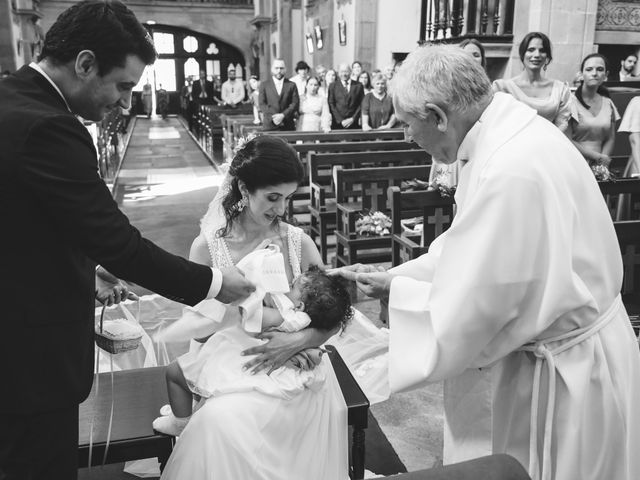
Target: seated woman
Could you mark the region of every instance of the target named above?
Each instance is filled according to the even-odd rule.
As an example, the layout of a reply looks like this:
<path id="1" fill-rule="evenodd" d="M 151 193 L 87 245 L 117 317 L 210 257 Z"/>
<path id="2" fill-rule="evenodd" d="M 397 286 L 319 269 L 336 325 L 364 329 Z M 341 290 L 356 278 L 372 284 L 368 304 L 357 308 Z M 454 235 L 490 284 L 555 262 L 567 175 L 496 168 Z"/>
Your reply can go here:
<path id="1" fill-rule="evenodd" d="M 211 478 L 232 479 L 255 478 L 301 478 L 323 480 L 343 479 L 348 477 L 348 455 L 346 406 L 334 373 L 324 355 L 319 366 L 325 373 L 324 383 L 320 389 L 305 389 L 288 399 L 266 394 L 253 390 L 237 392 L 207 398 L 191 418 L 179 438 L 162 475 L 162 480 Z M 312 240 L 298 228 L 281 222 L 289 198 L 294 193 L 303 177 L 303 169 L 294 149 L 280 138 L 259 135 L 238 150 L 230 166 L 227 177 L 201 223 L 201 233 L 194 241 L 190 255 L 193 260 L 223 269 L 236 264 L 265 241 L 277 246 L 287 260 L 284 267 L 289 283 L 312 265 L 322 266 L 320 255 Z M 262 333 L 259 338 L 270 339 L 265 346 L 275 355 L 260 354 L 247 358 L 255 371 L 281 366 L 286 360 L 299 351 L 323 344 L 332 334 L 312 327 L 291 333 L 271 332 Z M 191 352 L 179 362 L 186 381 L 196 379 L 201 367 L 197 353 Z M 201 344 L 192 346 L 193 351 L 205 347 Z"/>
<path id="2" fill-rule="evenodd" d="M 274 290 L 267 296 L 277 309 L 264 310 L 262 303 L 269 285 L 286 285 L 287 279 L 283 268 L 278 268 L 278 264 L 284 265 L 281 253 L 271 245 L 267 248 L 256 250 L 243 259 L 251 258 L 249 266 L 262 271 L 255 277 L 257 285 L 262 284 L 251 296 L 240 304 L 235 325 L 225 328 L 211 336 L 199 350 L 190 352 L 170 364 L 167 369 L 167 383 L 171 414 L 157 418 L 153 423 L 154 430 L 179 437 L 192 414 L 192 403 L 194 395 L 204 398 L 251 390 L 287 399 L 299 394 L 306 388 L 321 389 L 326 375 L 325 365 L 315 368 L 320 363 L 323 350 L 314 348 L 306 354 L 299 354 L 269 375 L 264 371 L 254 375 L 242 368 L 244 360 L 240 352 L 262 342 L 250 334 L 257 320 L 262 331 L 273 330 L 289 332 L 298 331 L 307 326 L 328 332 L 343 329 L 352 315 L 350 297 L 345 285 L 336 277 L 330 277 L 315 266 L 296 278 L 289 293 L 285 294 Z M 191 378 L 186 379 L 180 362 L 190 365 Z"/>
<path id="3" fill-rule="evenodd" d="M 364 130 L 393 128 L 396 122 L 396 117 L 394 111 L 393 102 L 391 96 L 387 94 L 387 82 L 386 77 L 380 73 L 373 76 L 373 90 L 365 96 L 362 102 L 362 129 Z"/>
<path id="4" fill-rule="evenodd" d="M 640 176 L 640 96 L 635 96 L 629 103 L 625 111 L 620 125 L 618 131 L 629 133 L 629 141 L 631 149 L 631 154 L 623 174 L 624 177 L 636 177 Z"/>
<path id="5" fill-rule="evenodd" d="M 551 43 L 548 37 L 540 32 L 529 32 L 519 45 L 519 55 L 524 67 L 524 73 L 510 79 L 502 79 L 494 81 L 493 86 L 494 91 L 508 93 L 537 111 L 539 115 L 555 124 L 563 132 L 567 131 L 570 114 L 570 90 L 567 84 L 558 80 L 547 78 L 543 75 L 552 59 Z"/>
<path id="6" fill-rule="evenodd" d="M 320 131 L 329 132 L 331 129 L 331 115 L 328 104 L 327 98 L 319 93 L 319 80 L 314 76 L 307 78 L 305 93 L 300 100 L 299 113 L 300 115 L 297 122 L 296 130 L 301 131 Z"/>
<path id="7" fill-rule="evenodd" d="M 601 164 L 608 166 L 611 160 L 610 156 L 614 148 L 615 134 L 615 124 L 620 118 L 616 108 L 609 96 L 607 89 L 603 86 L 608 74 L 607 62 L 603 55 L 595 53 L 585 57 L 581 65 L 582 80 L 576 90 L 571 103 L 572 115 L 570 119 L 568 133 L 574 144 L 590 164 L 595 165 Z"/>

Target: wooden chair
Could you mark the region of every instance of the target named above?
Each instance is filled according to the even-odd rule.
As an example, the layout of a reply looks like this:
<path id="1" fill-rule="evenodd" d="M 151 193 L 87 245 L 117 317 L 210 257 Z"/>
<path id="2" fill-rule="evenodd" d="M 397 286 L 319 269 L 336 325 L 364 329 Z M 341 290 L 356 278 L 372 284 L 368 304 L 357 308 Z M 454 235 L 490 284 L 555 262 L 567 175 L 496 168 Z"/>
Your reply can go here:
<path id="1" fill-rule="evenodd" d="M 394 140 L 372 141 L 345 142 L 347 141 L 317 143 L 313 142 L 292 144 L 292 146 L 298 153 L 305 168 L 305 175 L 303 183 L 296 193 L 291 197 L 288 208 L 288 219 L 291 223 L 306 227 L 310 222 L 307 218 L 309 214 L 309 200 L 310 194 L 308 164 L 308 156 L 311 152 L 320 153 L 335 153 L 398 150 L 415 150 L 420 148 L 414 143 L 408 143 L 404 141 Z"/>
<path id="2" fill-rule="evenodd" d="M 637 334 L 639 333 L 640 325 L 640 220 L 622 221 L 614 222 L 614 226 L 620 247 L 622 256 L 624 272 L 623 283 L 621 292 L 623 301 Z"/>
<path id="3" fill-rule="evenodd" d="M 427 252 L 429 246 L 434 239 L 449 228 L 453 220 L 455 212 L 455 199 L 451 197 L 443 197 L 436 190 L 408 192 L 403 192 L 397 187 L 391 187 L 389 194 L 392 222 L 391 240 L 392 244 L 392 265 L 396 266 L 406 261 L 414 259 Z M 423 220 L 423 228 L 422 233 L 413 235 L 405 232 L 402 226 L 402 220 L 421 216 Z"/>
<path id="4" fill-rule="evenodd" d="M 621 178 L 614 181 L 604 181 L 598 182 L 601 191 L 604 197 L 611 214 L 613 220 L 640 220 L 640 178 Z"/>
<path id="5" fill-rule="evenodd" d="M 336 253 L 335 262 L 337 266 L 347 265 L 357 263 L 373 263 L 391 261 L 391 234 L 370 236 L 359 234 L 356 230 L 356 222 L 362 213 L 372 211 L 390 212 L 387 200 L 388 188 L 392 186 L 400 186 L 401 182 L 418 178 L 426 182 L 429 177 L 430 166 L 426 165 L 409 166 L 340 170 L 335 170 L 336 210 Z"/>
<path id="6" fill-rule="evenodd" d="M 336 207 L 332 172 L 334 168 L 348 169 L 416 165 L 430 165 L 430 156 L 422 150 L 406 150 L 392 151 L 362 152 L 338 153 L 310 153 L 308 159 L 308 166 L 310 186 L 309 210 L 310 216 L 309 234 L 313 240 L 317 242 L 324 263 L 327 264 L 328 244 L 328 236 L 335 231 Z"/>

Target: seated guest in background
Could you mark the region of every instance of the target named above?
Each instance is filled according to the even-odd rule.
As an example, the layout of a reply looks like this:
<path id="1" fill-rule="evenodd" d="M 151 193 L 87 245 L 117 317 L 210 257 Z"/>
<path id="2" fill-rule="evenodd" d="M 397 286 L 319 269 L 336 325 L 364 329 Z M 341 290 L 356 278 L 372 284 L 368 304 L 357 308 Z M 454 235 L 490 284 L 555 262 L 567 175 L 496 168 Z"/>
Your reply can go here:
<path id="1" fill-rule="evenodd" d="M 466 39 L 459 44 L 459 47 L 468 52 L 473 56 L 475 60 L 479 62 L 486 71 L 486 59 L 485 50 L 482 44 L 477 40 L 472 38 L 470 39 Z"/>
<path id="2" fill-rule="evenodd" d="M 298 90 L 296 84 L 285 78 L 286 65 L 283 59 L 275 59 L 272 64 L 272 75 L 266 80 L 261 82 L 259 88 L 259 104 L 263 117 L 263 128 L 266 130 L 295 130 L 295 116 L 298 112 L 299 104 Z"/>
<path id="3" fill-rule="evenodd" d="M 308 77 L 305 94 L 301 97 L 299 111 L 300 115 L 297 122 L 296 129 L 300 131 L 320 131 L 329 132 L 331 129 L 331 116 L 326 98 L 318 93 L 319 85 L 319 80 L 315 77 Z"/>
<path id="4" fill-rule="evenodd" d="M 363 72 L 359 75 L 358 80 L 363 86 L 365 95 L 371 92 L 372 90 L 372 84 L 370 74 L 366 71 L 361 71 Z"/>
<path id="5" fill-rule="evenodd" d="M 638 59 L 637 54 L 631 53 L 624 58 L 621 62 L 621 67 L 619 71 L 609 77 L 611 78 L 607 79 L 614 82 L 637 81 L 640 81 L 640 77 L 633 75 L 634 69 L 636 65 Z"/>
<path id="6" fill-rule="evenodd" d="M 392 98 L 387 92 L 387 82 L 385 76 L 379 73 L 373 77 L 373 90 L 365 96 L 362 102 L 362 129 L 364 130 L 392 128 L 396 121 Z"/>
<path id="7" fill-rule="evenodd" d="M 572 97 L 571 108 L 572 115 L 569 122 L 568 133 L 573 142 L 584 157 L 590 164 L 603 164 L 608 166 L 611 160 L 610 156 L 614 148 L 615 134 L 615 123 L 621 118 L 607 91 L 603 84 L 607 77 L 608 69 L 605 57 L 597 52 L 585 57 L 581 65 L 582 80 Z"/>
<path id="8" fill-rule="evenodd" d="M 351 72 L 349 65 L 345 63 L 339 65 L 338 70 L 338 75 L 339 79 L 331 84 L 328 95 L 328 101 L 332 117 L 332 129 L 355 129 L 359 128 L 358 122 L 360 118 L 362 100 L 364 96 L 364 90 L 361 83 L 350 78 Z"/>
<path id="9" fill-rule="evenodd" d="M 519 45 L 519 55 L 524 67 L 524 72 L 514 78 L 497 80 L 493 84 L 493 90 L 508 93 L 537 111 L 539 115 L 555 124 L 563 132 L 567 130 L 570 113 L 570 105 L 571 94 L 568 85 L 560 81 L 544 77 L 543 73 L 552 60 L 551 42 L 545 34 L 540 32 L 529 32 Z"/>
<path id="10" fill-rule="evenodd" d="M 228 76 L 228 80 L 223 83 L 221 87 L 221 99 L 224 106 L 235 108 L 245 99 L 245 88 L 243 80 L 239 78 L 236 78 L 236 70 L 233 65 L 229 65 L 227 72 Z"/>
<path id="11" fill-rule="evenodd" d="M 298 91 L 299 98 L 304 94 L 307 80 L 309 76 L 310 68 L 308 64 L 304 61 L 299 61 L 296 65 L 295 72 L 296 70 L 296 75 L 295 75 L 289 79 L 296 84 Z"/>
<path id="12" fill-rule="evenodd" d="M 350 77 L 352 81 L 359 81 L 360 74 L 362 73 L 363 69 L 362 64 L 358 61 L 354 61 L 351 66 L 351 77 Z"/>
<path id="13" fill-rule="evenodd" d="M 321 86 L 319 92 L 326 97 L 328 97 L 329 86 L 337 79 L 337 75 L 336 70 L 331 68 L 326 71 L 324 77 L 324 86 Z"/>
<path id="14" fill-rule="evenodd" d="M 623 272 L 620 250 L 609 212 L 591 170 L 566 135 L 536 114 L 535 110 L 501 92 L 493 94 L 490 82 L 480 65 L 455 45 L 424 46 L 410 54 L 395 77 L 394 104 L 398 117 L 407 123 L 407 136 L 444 163 L 465 159 L 456 196 L 457 211 L 450 228 L 434 240 L 425 254 L 385 272 L 375 265 L 353 265 L 335 271 L 352 280 L 368 295 L 389 300 L 389 383 L 393 393 L 444 381 L 444 462 L 448 464 L 493 453 L 508 453 L 517 459 L 535 480 L 636 480 L 640 478 L 640 408 L 640 351 L 620 294 Z"/>
<path id="15" fill-rule="evenodd" d="M 631 154 L 623 175 L 625 177 L 640 176 L 640 96 L 635 96 L 629 103 L 625 111 L 618 132 L 629 132 L 629 141 L 631 149 Z"/>

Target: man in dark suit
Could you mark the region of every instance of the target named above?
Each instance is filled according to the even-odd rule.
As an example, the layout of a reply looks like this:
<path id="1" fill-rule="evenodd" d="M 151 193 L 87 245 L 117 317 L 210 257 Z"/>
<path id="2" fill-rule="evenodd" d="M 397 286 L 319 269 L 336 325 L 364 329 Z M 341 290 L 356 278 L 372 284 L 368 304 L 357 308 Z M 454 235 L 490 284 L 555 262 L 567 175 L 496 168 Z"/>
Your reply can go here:
<path id="1" fill-rule="evenodd" d="M 355 129 L 359 128 L 359 121 L 361 113 L 361 106 L 364 95 L 364 88 L 361 83 L 350 78 L 351 70 L 348 64 L 344 63 L 339 65 L 338 70 L 338 79 L 329 86 L 328 95 L 328 102 L 332 117 L 332 129 Z"/>
<path id="2" fill-rule="evenodd" d="M 127 293 L 117 279 L 95 281 L 96 262 L 113 274 L 190 306 L 212 296 L 226 303 L 246 296 L 253 288 L 236 268 L 221 271 L 174 256 L 142 237 L 120 210 L 98 173 L 93 139 L 76 116 L 99 122 L 111 108 L 129 108 L 132 88 L 137 84 L 146 65 L 155 62 L 156 53 L 148 34 L 130 10 L 118 0 L 85 0 L 64 11 L 47 33 L 39 62 L 24 67 L 0 83 L 0 192 L 0 216 L 3 221 L 3 232 L 0 236 L 0 289 L 4 296 L 0 349 L 3 389 L 0 399 L 0 478 L 4 480 L 29 479 L 73 479 L 77 477 L 78 447 L 78 406 L 87 396 L 92 386 L 94 347 L 94 296 L 97 290 L 113 289 L 109 303 L 120 301 Z"/>
<path id="3" fill-rule="evenodd" d="M 286 68 L 284 60 L 280 59 L 274 59 L 272 66 L 272 76 L 268 79 L 260 83 L 259 92 L 259 108 L 263 115 L 263 126 L 264 130 L 295 130 L 295 117 L 298 111 L 299 105 L 299 98 L 296 84 L 285 78 L 285 72 Z"/>
<path id="4" fill-rule="evenodd" d="M 214 93 L 213 82 L 207 80 L 205 71 L 201 70 L 199 73 L 199 79 L 193 82 L 192 89 L 192 98 L 196 103 L 201 104 L 213 104 L 214 100 Z"/>

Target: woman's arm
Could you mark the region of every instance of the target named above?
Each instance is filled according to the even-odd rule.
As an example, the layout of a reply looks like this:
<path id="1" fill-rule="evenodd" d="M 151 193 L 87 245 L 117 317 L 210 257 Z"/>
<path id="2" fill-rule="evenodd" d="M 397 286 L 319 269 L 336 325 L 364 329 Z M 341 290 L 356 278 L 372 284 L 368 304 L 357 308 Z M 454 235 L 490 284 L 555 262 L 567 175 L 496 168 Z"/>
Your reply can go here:
<path id="1" fill-rule="evenodd" d="M 396 117 L 394 113 L 392 113 L 390 117 L 388 122 L 385 124 L 380 126 L 378 129 L 388 129 L 393 128 L 396 122 Z"/>
<path id="2" fill-rule="evenodd" d="M 211 259 L 208 248 L 207 241 L 202 233 L 197 236 L 192 243 L 189 255 L 189 260 L 206 265 L 211 266 Z"/>
<path id="3" fill-rule="evenodd" d="M 609 158 L 610 163 L 610 157 L 613 151 L 615 143 L 615 135 L 616 131 L 614 118 L 612 116 L 610 127 L 608 132 L 607 137 L 603 143 L 602 154 Z"/>

